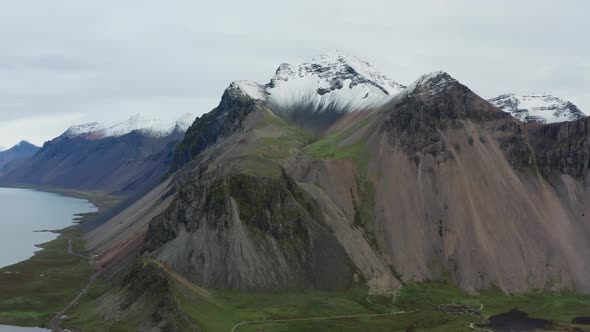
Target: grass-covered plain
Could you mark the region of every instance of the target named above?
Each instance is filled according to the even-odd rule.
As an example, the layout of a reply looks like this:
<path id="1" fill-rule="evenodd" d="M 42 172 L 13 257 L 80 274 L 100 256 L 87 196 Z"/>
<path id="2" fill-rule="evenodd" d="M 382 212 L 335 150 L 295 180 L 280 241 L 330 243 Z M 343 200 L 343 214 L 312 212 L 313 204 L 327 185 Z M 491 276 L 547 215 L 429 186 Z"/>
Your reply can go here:
<path id="1" fill-rule="evenodd" d="M 403 311 L 407 313 L 384 316 L 286 322 L 248 324 L 237 327 L 237 331 L 474 331 L 468 325 L 473 322 L 482 324 L 490 316 L 517 308 L 530 314 L 531 317 L 539 317 L 554 321 L 554 328 L 567 330 L 573 327 L 569 323 L 575 317 L 590 314 L 590 297 L 569 292 L 553 293 L 538 291 L 522 295 L 507 295 L 497 290 L 487 290 L 478 295 L 469 295 L 450 285 L 443 283 L 423 283 L 414 285 L 408 285 L 400 291 L 397 297 L 369 296 L 366 290 L 359 286 L 344 292 L 297 291 L 263 294 L 242 293 L 211 291 L 214 303 L 196 299 L 179 288 L 176 295 L 183 309 L 192 318 L 206 331 L 230 331 L 233 326 L 239 322 L 257 320 L 269 320 L 348 315 L 379 314 Z M 482 316 L 466 315 L 453 315 L 440 312 L 436 309 L 438 304 L 457 303 L 483 307 Z"/>
<path id="2" fill-rule="evenodd" d="M 39 245 L 43 250 L 38 251 L 33 257 L 25 261 L 0 269 L 0 324 L 30 326 L 45 326 L 52 316 L 72 300 L 94 272 L 94 268 L 88 259 L 69 254 L 67 244 L 67 239 L 72 239 L 73 250 L 78 253 L 85 253 L 84 244 L 81 238 L 79 229 L 74 226 L 63 230 L 58 238 L 52 241 Z"/>
<path id="3" fill-rule="evenodd" d="M 170 271 L 168 277 L 176 304 L 202 331 L 217 332 L 230 332 L 235 327 L 234 332 L 293 331 L 444 331 L 473 331 L 469 323 L 484 323 L 490 316 L 517 308 L 533 316 L 554 321 L 551 331 L 587 331 L 586 327 L 568 324 L 575 317 L 590 313 L 590 297 L 569 292 L 553 293 L 538 291 L 520 295 L 507 295 L 495 289 L 484 291 L 477 295 L 471 295 L 445 283 L 426 283 L 407 285 L 395 296 L 368 295 L 367 289 L 358 285 L 347 291 L 325 292 L 314 290 L 295 290 L 270 293 L 253 293 L 202 289 L 191 285 Z M 105 284 L 97 284 L 82 303 L 69 316 L 66 325 L 86 331 L 125 331 L 139 324 L 130 320 L 115 323 L 102 321 L 95 312 L 97 301 L 108 288 Z M 483 305 L 482 315 L 457 315 L 442 313 L 436 309 L 438 304 L 455 303 L 471 305 L 477 307 Z M 278 320 L 336 316 L 353 316 L 357 315 L 379 315 L 372 317 L 352 317 L 333 319 L 254 323 L 235 326 L 241 322 L 267 320 Z M 110 294 L 121 292 L 125 290 L 111 290 Z"/>

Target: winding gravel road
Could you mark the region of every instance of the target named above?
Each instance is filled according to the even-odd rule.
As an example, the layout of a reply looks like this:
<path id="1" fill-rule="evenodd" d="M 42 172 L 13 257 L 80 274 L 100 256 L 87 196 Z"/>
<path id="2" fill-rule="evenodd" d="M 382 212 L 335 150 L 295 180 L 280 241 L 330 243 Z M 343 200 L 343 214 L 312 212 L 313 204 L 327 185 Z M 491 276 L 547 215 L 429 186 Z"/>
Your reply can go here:
<path id="1" fill-rule="evenodd" d="M 283 319 L 273 320 L 263 320 L 247 321 L 241 322 L 233 326 L 230 332 L 234 332 L 241 326 L 252 324 L 276 323 L 285 322 L 309 321 L 320 320 L 343 319 L 348 318 L 373 317 L 377 317 L 388 316 L 411 313 L 412 312 L 401 311 L 397 311 L 399 312 L 394 312 L 382 314 L 365 314 L 333 316 L 314 317 L 308 318 Z"/>
<path id="2" fill-rule="evenodd" d="M 60 311 L 54 316 L 50 322 L 50 328 L 55 332 L 64 332 L 64 330 L 60 328 L 60 320 L 63 315 L 76 304 L 79 300 L 88 290 L 94 283 L 101 273 L 101 271 L 99 270 L 91 276 L 88 282 L 84 288 L 80 291 L 74 299 L 70 302 Z M 68 252 L 71 254 L 82 258 L 91 259 L 90 257 L 79 254 L 74 252 L 72 248 L 72 240 L 68 238 Z"/>

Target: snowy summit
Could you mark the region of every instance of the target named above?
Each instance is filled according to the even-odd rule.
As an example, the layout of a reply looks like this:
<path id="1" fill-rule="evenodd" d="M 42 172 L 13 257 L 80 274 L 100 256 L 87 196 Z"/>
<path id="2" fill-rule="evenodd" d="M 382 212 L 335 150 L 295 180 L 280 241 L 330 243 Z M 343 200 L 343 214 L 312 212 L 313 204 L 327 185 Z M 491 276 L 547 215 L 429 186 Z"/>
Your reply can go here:
<path id="1" fill-rule="evenodd" d="M 157 119 L 152 119 L 146 118 L 137 114 L 127 120 L 113 125 L 106 125 L 95 122 L 71 126 L 62 136 L 70 137 L 85 136 L 91 136 L 94 138 L 119 137 L 130 133 L 134 131 L 139 131 L 146 135 L 156 137 L 160 137 L 169 135 L 176 130 L 185 131 L 189 128 L 196 117 L 188 113 L 173 122 L 168 122 Z"/>
<path id="2" fill-rule="evenodd" d="M 504 94 L 494 98 L 490 99 L 489 102 L 506 112 L 510 113 L 516 118 L 524 122 L 537 123 L 551 123 L 577 120 L 586 116 L 577 106 L 570 102 L 551 95 L 541 94 L 520 95 L 512 94 Z"/>
<path id="3" fill-rule="evenodd" d="M 251 97 L 268 102 L 274 110 L 287 113 L 303 108 L 317 112 L 328 111 L 347 112 L 381 105 L 406 88 L 405 87 L 380 73 L 368 63 L 353 56 L 347 55 L 340 52 L 322 55 L 297 66 L 285 63 L 280 65 L 269 83 L 265 85 L 247 81 L 237 81 L 232 84 Z"/>

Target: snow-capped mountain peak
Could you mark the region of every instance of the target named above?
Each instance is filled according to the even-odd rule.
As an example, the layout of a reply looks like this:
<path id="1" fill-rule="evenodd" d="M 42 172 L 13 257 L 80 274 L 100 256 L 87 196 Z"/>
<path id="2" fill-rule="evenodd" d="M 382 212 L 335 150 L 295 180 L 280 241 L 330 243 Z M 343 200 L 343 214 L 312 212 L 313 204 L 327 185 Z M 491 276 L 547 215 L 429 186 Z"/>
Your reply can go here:
<path id="1" fill-rule="evenodd" d="M 19 147 L 24 146 L 33 145 L 33 144 L 25 140 L 21 140 L 21 141 L 17 143 L 14 147 Z"/>
<path id="2" fill-rule="evenodd" d="M 504 111 L 510 113 L 516 118 L 524 122 L 539 123 L 550 123 L 577 120 L 586 116 L 577 106 L 570 102 L 548 94 L 536 94 L 520 95 L 509 93 L 511 94 L 504 94 L 488 100 L 490 103 Z"/>
<path id="3" fill-rule="evenodd" d="M 347 55 L 341 52 L 335 52 L 322 55 L 297 66 L 286 63 L 281 64 L 268 84 L 264 85 L 247 81 L 237 81 L 231 84 L 254 99 L 262 100 L 268 103 L 274 111 L 287 113 L 303 109 L 314 112 L 320 112 L 328 110 L 339 112 L 347 112 L 381 105 L 406 88 L 381 73 L 368 63 L 353 56 Z"/>
<path id="4" fill-rule="evenodd" d="M 71 126 L 62 136 L 71 137 L 84 136 L 96 139 L 111 137 L 117 137 L 125 135 L 135 131 L 139 131 L 144 134 L 149 136 L 158 137 L 170 135 L 175 130 L 187 131 L 195 117 L 189 113 L 172 122 L 147 118 L 139 114 L 136 114 L 125 121 L 111 125 L 103 124 L 97 122 L 93 122 L 80 125 Z"/>
<path id="5" fill-rule="evenodd" d="M 186 113 L 176 120 L 175 125 L 176 126 L 182 131 L 187 131 L 190 126 L 192 125 L 196 118 L 197 117 L 193 114 L 189 113 Z"/>
<path id="6" fill-rule="evenodd" d="M 387 95 L 395 95 L 406 87 L 392 80 L 379 72 L 370 64 L 354 56 L 348 55 L 338 51 L 333 53 L 327 53 L 314 58 L 310 61 L 302 64 L 297 67 L 286 63 L 280 65 L 270 83 L 272 88 L 278 81 L 286 81 L 308 77 L 315 78 L 320 85 L 319 89 L 325 89 L 319 93 L 324 93 L 345 87 L 345 81 L 349 80 L 349 89 L 360 84 L 369 84 L 380 89 Z"/>
<path id="7" fill-rule="evenodd" d="M 436 71 L 426 74 L 425 74 L 420 77 L 410 85 L 407 88 L 404 93 L 408 94 L 417 93 L 422 93 L 435 94 L 446 91 L 450 87 L 454 85 L 457 81 L 447 73 L 443 71 Z"/>
<path id="8" fill-rule="evenodd" d="M 261 100 L 267 100 L 268 94 L 265 89 L 265 87 L 257 83 L 252 81 L 241 80 L 232 82 L 230 88 L 237 88 L 238 90 L 254 99 Z"/>

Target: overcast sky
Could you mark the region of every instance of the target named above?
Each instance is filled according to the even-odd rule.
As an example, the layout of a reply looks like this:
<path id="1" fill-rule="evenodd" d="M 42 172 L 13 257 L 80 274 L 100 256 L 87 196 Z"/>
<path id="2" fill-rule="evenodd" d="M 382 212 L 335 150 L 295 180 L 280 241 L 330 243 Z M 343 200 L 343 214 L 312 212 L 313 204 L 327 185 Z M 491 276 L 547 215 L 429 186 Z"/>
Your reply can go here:
<path id="1" fill-rule="evenodd" d="M 367 0 L 309 1 L 179 1 L 140 1 L 20 0 L 0 2 L 0 146 L 8 147 L 23 139 L 39 144 L 60 134 L 71 125 L 90 121 L 117 122 L 139 112 L 150 117 L 170 119 L 188 112 L 202 114 L 216 106 L 223 91 L 232 80 L 245 79 L 266 83 L 281 62 L 299 63 L 324 52 L 340 50 L 364 59 L 398 82 L 407 85 L 423 73 L 443 69 L 484 97 L 489 98 L 505 92 L 528 93 L 550 93 L 573 102 L 590 114 L 590 45 L 588 41 L 590 1 L 372 1 Z"/>

